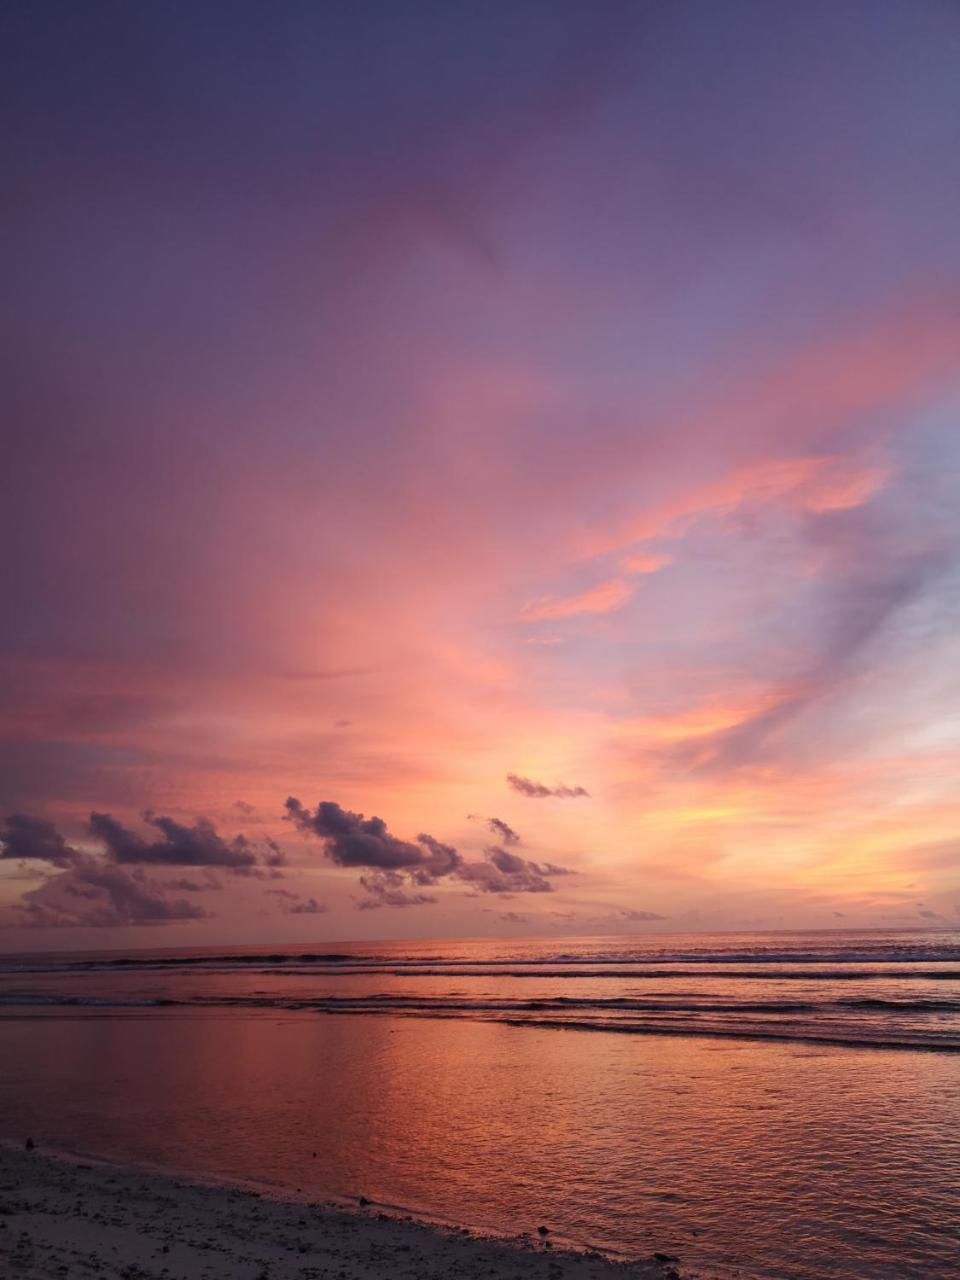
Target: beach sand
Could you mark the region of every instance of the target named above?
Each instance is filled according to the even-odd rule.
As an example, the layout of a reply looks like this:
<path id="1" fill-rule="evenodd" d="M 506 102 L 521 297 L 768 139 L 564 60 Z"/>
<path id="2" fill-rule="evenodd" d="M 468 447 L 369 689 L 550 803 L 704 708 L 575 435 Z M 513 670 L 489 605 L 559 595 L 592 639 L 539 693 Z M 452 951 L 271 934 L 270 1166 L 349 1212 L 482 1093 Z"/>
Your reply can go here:
<path id="1" fill-rule="evenodd" d="M 627 1263 L 551 1247 L 532 1222 L 530 1240 L 507 1241 L 388 1216 L 371 1207 L 354 1211 L 246 1188 L 204 1183 L 47 1152 L 0 1145 L 0 1275 L 11 1280 L 347 1280 L 585 1280 L 666 1280 L 681 1274 L 675 1260 L 655 1259 Z"/>

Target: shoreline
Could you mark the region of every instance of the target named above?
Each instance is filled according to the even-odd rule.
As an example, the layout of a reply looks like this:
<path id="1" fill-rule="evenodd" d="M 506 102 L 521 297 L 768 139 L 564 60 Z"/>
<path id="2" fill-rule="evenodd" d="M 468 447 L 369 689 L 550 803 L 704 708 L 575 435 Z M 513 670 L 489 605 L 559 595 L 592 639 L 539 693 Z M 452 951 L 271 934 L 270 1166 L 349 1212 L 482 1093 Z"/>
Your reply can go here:
<path id="1" fill-rule="evenodd" d="M 355 1208 L 296 1195 L 293 1189 L 172 1173 L 47 1148 L 30 1150 L 0 1139 L 0 1273 L 25 1280 L 68 1280 L 88 1276 L 95 1280 L 395 1280 L 632 1280 L 694 1280 L 675 1258 L 654 1255 L 645 1260 L 618 1260 L 594 1251 L 555 1246 L 552 1227 L 542 1237 L 534 1223 L 529 1236 L 507 1238 L 393 1213 L 368 1203 Z"/>

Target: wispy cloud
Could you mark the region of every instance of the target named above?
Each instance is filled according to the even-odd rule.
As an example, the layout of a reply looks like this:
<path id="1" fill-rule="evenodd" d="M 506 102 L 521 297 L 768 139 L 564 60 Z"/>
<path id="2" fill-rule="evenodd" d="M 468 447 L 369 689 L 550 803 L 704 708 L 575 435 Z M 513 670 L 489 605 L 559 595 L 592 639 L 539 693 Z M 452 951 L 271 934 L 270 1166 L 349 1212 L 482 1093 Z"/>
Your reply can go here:
<path id="1" fill-rule="evenodd" d="M 565 597 L 545 597 L 528 603 L 521 612 L 521 620 L 529 623 L 549 620 L 556 621 L 584 615 L 597 615 L 610 613 L 618 610 L 628 603 L 633 594 L 633 587 L 623 579 L 612 579 L 573 595 Z"/>
<path id="2" fill-rule="evenodd" d="M 506 777 L 507 784 L 515 791 L 528 798 L 577 798 L 589 796 L 589 792 L 582 786 L 570 786 L 562 784 L 550 786 L 510 772 Z"/>

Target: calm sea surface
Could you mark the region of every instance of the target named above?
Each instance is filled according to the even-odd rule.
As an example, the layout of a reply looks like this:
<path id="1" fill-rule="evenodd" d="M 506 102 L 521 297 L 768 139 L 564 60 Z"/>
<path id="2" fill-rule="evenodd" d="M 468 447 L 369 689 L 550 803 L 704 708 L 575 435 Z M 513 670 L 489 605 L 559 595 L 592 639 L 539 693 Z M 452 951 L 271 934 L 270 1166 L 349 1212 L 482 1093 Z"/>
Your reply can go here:
<path id="1" fill-rule="evenodd" d="M 0 1134 L 100 1155 L 294 1187 L 321 1197 L 364 1195 L 378 1203 L 509 1234 L 549 1225 L 559 1238 L 632 1255 L 663 1249 L 706 1277 L 947 1279 L 960 1275 L 960 932 L 781 934 L 362 944 L 227 952 L 183 951 L 0 959 Z"/>

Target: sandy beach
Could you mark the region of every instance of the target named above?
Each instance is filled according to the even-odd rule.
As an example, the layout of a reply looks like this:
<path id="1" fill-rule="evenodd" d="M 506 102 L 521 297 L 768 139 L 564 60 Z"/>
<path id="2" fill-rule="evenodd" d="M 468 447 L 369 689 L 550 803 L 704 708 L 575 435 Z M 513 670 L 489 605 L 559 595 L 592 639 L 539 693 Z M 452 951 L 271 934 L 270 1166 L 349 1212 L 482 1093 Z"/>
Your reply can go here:
<path id="1" fill-rule="evenodd" d="M 30 1151 L 0 1145 L 0 1274 L 25 1280 L 309 1280 L 536 1280 L 673 1280 L 681 1274 L 675 1259 L 658 1258 L 628 1263 L 558 1248 L 533 1223 L 529 1240 L 507 1241 L 390 1216 L 370 1207 L 353 1210 L 289 1199 L 264 1191 L 192 1182 L 179 1178 L 37 1150 Z"/>

